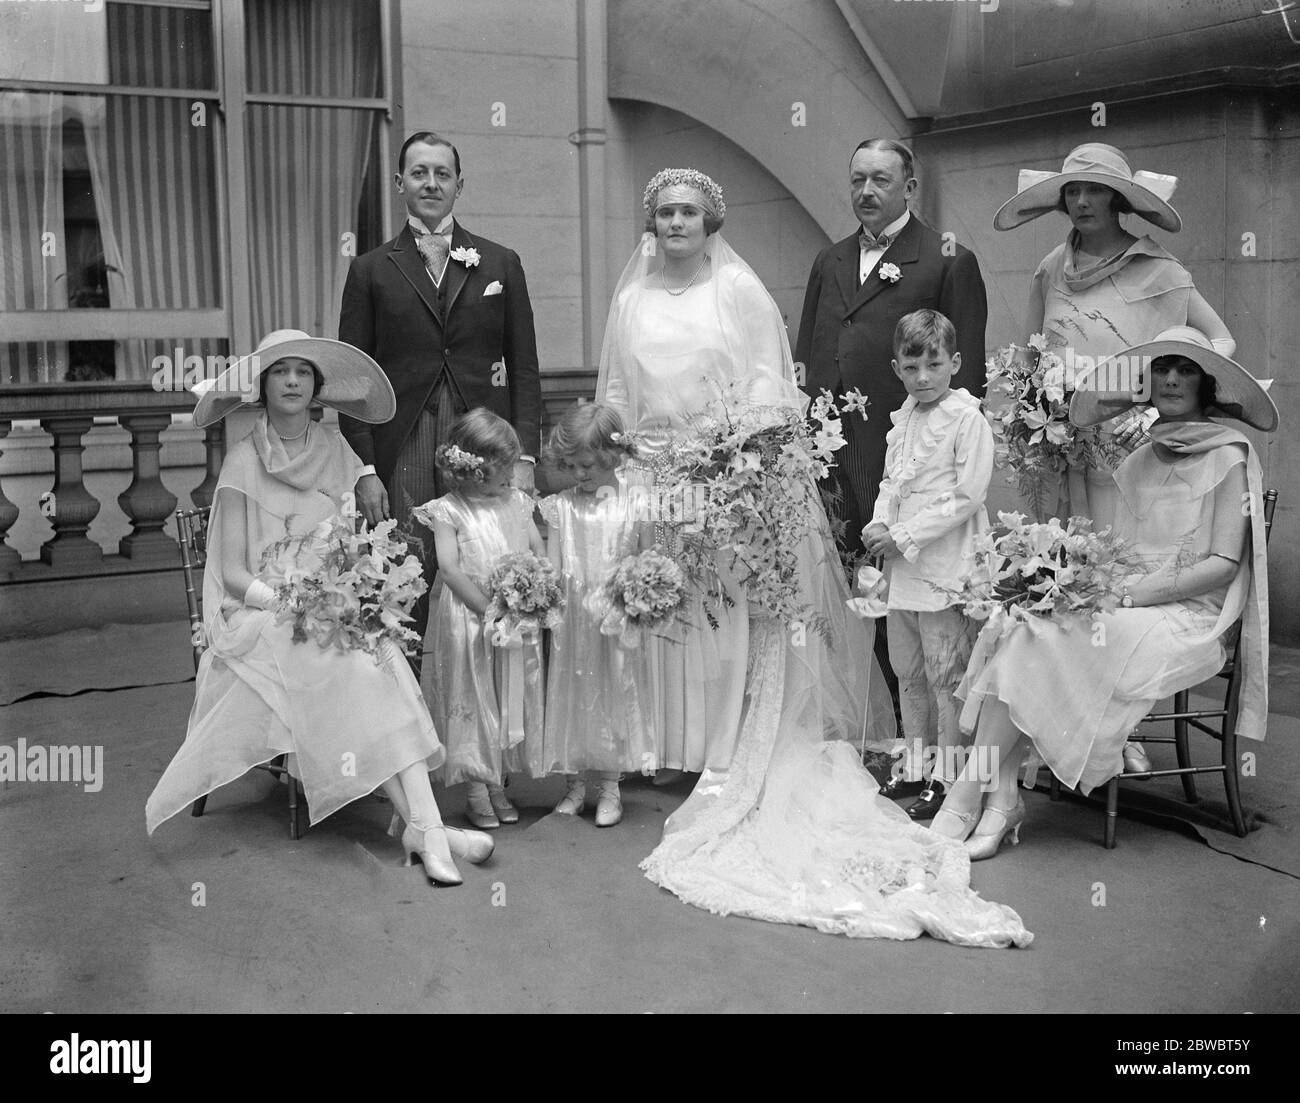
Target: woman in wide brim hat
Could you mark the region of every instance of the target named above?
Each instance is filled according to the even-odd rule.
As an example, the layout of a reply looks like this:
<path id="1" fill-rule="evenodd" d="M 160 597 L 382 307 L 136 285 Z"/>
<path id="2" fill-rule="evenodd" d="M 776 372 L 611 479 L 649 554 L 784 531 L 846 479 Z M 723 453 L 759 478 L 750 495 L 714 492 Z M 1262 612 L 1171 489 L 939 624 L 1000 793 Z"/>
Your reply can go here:
<path id="1" fill-rule="evenodd" d="M 1128 456 L 1114 474 L 1120 501 L 1114 527 L 1134 572 L 1124 581 L 1119 608 L 1095 618 L 1090 631 L 1059 620 L 1007 627 L 992 621 L 981 633 L 959 693 L 964 698 L 963 727 L 974 729 L 976 749 L 967 762 L 999 762 L 997 784 L 984 798 L 982 777 L 968 770 L 952 788 L 933 826 L 942 833 L 966 839 L 972 858 L 992 857 L 1008 832 L 1016 839 L 1025 814 L 1016 786 L 1018 767 L 1029 744 L 1065 785 L 1088 792 L 1128 766 L 1143 771 L 1151 764 L 1128 762 L 1128 735 L 1157 702 L 1214 676 L 1225 662 L 1224 636 L 1239 617 L 1243 624 L 1237 659 L 1245 666 L 1235 733 L 1262 741 L 1267 721 L 1268 601 L 1261 467 L 1248 437 L 1222 419 L 1235 419 L 1267 433 L 1277 428 L 1279 415 L 1262 382 L 1213 347 L 1208 336 L 1188 327 L 1174 327 L 1117 354 L 1080 379 L 1071 406 L 1071 419 L 1090 426 L 1138 404 L 1147 393 L 1157 416 L 1148 441 Z"/>
<path id="2" fill-rule="evenodd" d="M 216 423 L 242 405 L 261 405 L 263 374 L 283 360 L 296 359 L 315 366 L 317 385 L 313 400 L 367 423 L 382 424 L 394 417 L 396 402 L 391 384 L 378 364 L 366 353 L 344 342 L 323 338 L 315 338 L 301 330 L 285 329 L 268 334 L 253 353 L 240 358 L 213 380 L 202 383 L 194 388 L 198 398 L 193 417 L 196 427 L 205 428 Z"/>
<path id="3" fill-rule="evenodd" d="M 1260 380 L 1230 357 L 1215 349 L 1212 340 L 1193 327 L 1178 325 L 1102 361 L 1095 369 L 1079 377 L 1070 407 L 1070 420 L 1080 426 L 1092 426 L 1137 406 L 1150 405 L 1155 386 L 1152 374 L 1166 356 L 1191 361 L 1210 381 L 1199 398 L 1206 418 L 1238 420 L 1262 432 L 1273 432 L 1279 425 L 1279 412 L 1268 390 L 1272 380 Z"/>
<path id="4" fill-rule="evenodd" d="M 1217 350 L 1230 357 L 1236 345 L 1218 314 L 1196 290 L 1190 273 L 1174 256 L 1149 236 L 1138 236 L 1121 225 L 1121 215 L 1133 215 L 1169 232 L 1178 232 L 1183 221 L 1170 203 L 1178 178 L 1147 171 L 1133 172 L 1120 150 L 1102 143 L 1086 143 L 1069 152 L 1060 172 L 1021 170 L 1017 194 L 1002 205 L 993 219 L 996 229 L 1007 230 L 1058 210 L 1072 221 L 1069 236 L 1043 259 L 1032 277 L 1025 334 L 1044 334 L 1048 348 L 1065 358 L 1075 374 L 1128 346 L 1141 342 L 1174 325 L 1192 325 L 1207 335 Z M 1065 508 L 1045 508 L 1048 514 L 1089 516 L 1102 528 L 1113 522 L 1117 499 L 1112 470 L 1142 440 L 1146 423 L 1133 417 L 1119 425 L 1099 426 L 1094 434 L 1093 465 L 1071 474 Z"/>
<path id="5" fill-rule="evenodd" d="M 335 428 L 310 421 L 312 403 L 326 403 L 362 420 L 379 424 L 392 416 L 396 404 L 390 384 L 370 356 L 348 345 L 289 330 L 269 334 L 254 354 L 236 361 L 215 381 L 201 386 L 194 422 L 209 426 L 245 404 L 263 407 L 249 434 L 231 446 L 221 468 L 209 525 L 202 600 L 207 647 L 201 660 L 186 739 L 146 803 L 148 832 L 198 798 L 282 754 L 293 754 L 313 823 L 382 785 L 407 823 L 403 849 L 421 859 L 429 877 L 439 884 L 460 884 L 452 853 L 481 862 L 493 849 L 486 835 L 444 828 L 427 776 L 445 755 L 411 667 L 393 647 L 382 648 L 378 656 L 293 639 L 291 624 L 279 622 L 265 550 L 285 537 L 304 537 L 292 547 L 296 565 L 308 568 L 319 562 L 319 551 L 306 537 L 346 509 L 363 464 Z"/>

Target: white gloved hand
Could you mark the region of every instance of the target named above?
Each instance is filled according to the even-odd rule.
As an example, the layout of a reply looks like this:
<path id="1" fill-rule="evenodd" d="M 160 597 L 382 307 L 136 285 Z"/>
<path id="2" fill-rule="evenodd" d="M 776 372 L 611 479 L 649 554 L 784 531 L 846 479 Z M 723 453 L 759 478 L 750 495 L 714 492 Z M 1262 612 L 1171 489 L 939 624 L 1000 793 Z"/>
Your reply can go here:
<path id="1" fill-rule="evenodd" d="M 276 598 L 275 590 L 259 579 L 254 579 L 249 585 L 244 594 L 244 605 L 259 609 L 269 609 L 274 605 Z"/>

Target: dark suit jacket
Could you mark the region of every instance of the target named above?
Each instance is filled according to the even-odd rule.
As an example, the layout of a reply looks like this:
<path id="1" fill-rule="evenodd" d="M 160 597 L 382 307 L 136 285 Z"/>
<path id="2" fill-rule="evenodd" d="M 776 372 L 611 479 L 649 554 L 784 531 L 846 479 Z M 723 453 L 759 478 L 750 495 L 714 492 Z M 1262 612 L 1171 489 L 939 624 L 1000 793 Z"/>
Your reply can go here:
<path id="1" fill-rule="evenodd" d="M 541 395 L 533 316 L 523 269 L 516 253 L 494 242 L 473 237 L 455 220 L 451 248 L 475 248 L 481 260 L 474 268 L 449 258 L 443 279 L 447 303 L 445 325 L 440 321 L 435 300 L 436 292 L 408 224 L 393 240 L 357 258 L 350 267 L 343 295 L 338 338 L 368 353 L 382 366 L 396 393 L 397 413 L 389 423 L 371 426 L 340 415 L 340 430 L 364 463 L 372 463 L 388 485 L 400 454 L 444 366 L 469 409 L 482 405 L 509 421 L 518 432 L 524 452 L 537 456 L 540 445 Z M 494 281 L 503 285 L 500 294 L 483 294 Z M 505 372 L 494 366 L 504 362 Z"/>
<path id="2" fill-rule="evenodd" d="M 915 212 L 880 261 L 898 266 L 902 277 L 894 284 L 879 277 L 877 269 L 859 289 L 857 279 L 860 263 L 859 237 L 857 233 L 824 249 L 814 261 L 807 287 L 794 358 L 804 365 L 805 390 L 815 396 L 824 388 L 838 395 L 857 387 L 871 399 L 864 440 L 872 499 L 884 468 L 885 435 L 892 425 L 888 415 L 902 405 L 907 391 L 891 369 L 893 332 L 898 321 L 905 313 L 924 308 L 939 310 L 954 323 L 962 365 L 952 384 L 982 397 L 985 381 L 986 292 L 975 255 L 959 245 L 952 257 L 942 254 L 942 237 L 918 220 Z"/>

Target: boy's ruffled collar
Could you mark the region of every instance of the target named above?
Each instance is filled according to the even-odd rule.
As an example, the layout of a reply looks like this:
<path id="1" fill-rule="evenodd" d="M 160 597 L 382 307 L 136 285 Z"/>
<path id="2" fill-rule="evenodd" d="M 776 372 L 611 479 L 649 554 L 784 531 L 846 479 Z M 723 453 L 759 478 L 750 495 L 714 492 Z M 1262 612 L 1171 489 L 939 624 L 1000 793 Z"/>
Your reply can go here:
<path id="1" fill-rule="evenodd" d="M 911 481 L 926 464 L 945 439 L 952 424 L 960 418 L 968 407 L 980 408 L 980 401 L 963 388 L 954 388 L 939 402 L 923 410 L 915 399 L 909 396 L 900 408 L 889 415 L 895 427 L 891 432 L 903 432 L 903 427 L 916 411 L 924 417 L 919 432 L 913 444 L 910 456 L 899 458 L 887 474 L 897 485 Z"/>

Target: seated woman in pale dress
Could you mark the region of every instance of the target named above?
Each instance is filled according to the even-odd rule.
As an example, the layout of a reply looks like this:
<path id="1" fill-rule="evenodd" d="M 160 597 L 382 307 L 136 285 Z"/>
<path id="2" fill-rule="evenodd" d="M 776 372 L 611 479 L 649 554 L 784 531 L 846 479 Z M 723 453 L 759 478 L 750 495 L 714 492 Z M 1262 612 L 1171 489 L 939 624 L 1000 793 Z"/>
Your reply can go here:
<path id="1" fill-rule="evenodd" d="M 431 881 L 446 885 L 461 883 L 452 854 L 481 862 L 492 852 L 491 840 L 479 833 L 443 827 L 427 774 L 442 761 L 443 749 L 409 664 L 388 644 L 377 661 L 365 652 L 292 641 L 292 626 L 275 621 L 273 579 L 262 564 L 262 551 L 285 536 L 303 536 L 338 513 L 352 493 L 362 463 L 336 430 L 310 420 L 312 401 L 331 405 L 363 421 L 379 424 L 392 416 L 396 401 L 386 377 L 371 357 L 347 344 L 284 329 L 268 335 L 253 355 L 236 362 L 201 395 L 193 416 L 197 427 L 214 424 L 248 400 L 264 408 L 249 434 L 231 447 L 222 466 L 210 521 L 203 595 L 205 641 L 186 738 L 146 804 L 148 832 L 199 798 L 281 754 L 291 754 L 306 795 L 312 824 L 382 786 L 407 824 L 401 840 L 408 856 L 418 855 Z M 299 548 L 298 567 L 315 566 L 309 541 Z"/>
<path id="2" fill-rule="evenodd" d="M 1214 350 L 1208 337 L 1189 327 L 1174 327 L 1116 357 L 1121 365 L 1141 364 L 1157 414 L 1150 441 L 1129 455 L 1114 474 L 1119 496 L 1115 526 L 1134 562 L 1119 608 L 1093 624 L 1048 623 L 1037 632 L 1022 623 L 1005 632 L 992 621 L 982 631 L 959 693 L 963 698 L 962 727 L 976 732 L 971 764 L 997 758 L 997 785 L 988 793 L 971 767 L 957 780 L 934 821 L 933 830 L 964 841 L 973 859 L 992 857 L 1006 836 L 1016 843 L 1026 810 L 1015 777 L 1029 743 L 1062 782 L 1086 793 L 1120 772 L 1125 738 L 1158 701 L 1215 675 L 1225 660 L 1224 634 L 1239 617 L 1243 618 L 1241 645 L 1246 673 L 1236 734 L 1262 740 L 1267 716 L 1267 583 L 1260 465 L 1244 434 L 1209 418 L 1232 418 L 1269 433 L 1278 426 L 1278 411 L 1264 389 L 1244 368 Z M 1133 393 L 1099 390 L 1124 374 L 1104 361 L 1092 377 L 1084 376 L 1071 403 L 1071 418 L 1079 425 L 1094 425 L 1134 405 Z"/>
<path id="3" fill-rule="evenodd" d="M 816 489 L 810 482 L 789 489 L 807 511 L 808 523 L 797 549 L 799 594 L 826 625 L 826 632 L 799 633 L 746 600 L 743 574 L 737 570 L 727 581 L 746 629 L 698 627 L 694 655 L 719 651 L 718 668 L 691 669 L 707 702 L 726 703 L 731 724 L 722 746 L 733 753 L 706 756 L 707 768 L 689 798 L 667 821 L 661 843 L 642 865 L 649 877 L 687 902 L 715 912 L 804 925 L 857 937 L 913 938 L 925 933 L 972 946 L 1025 945 L 1032 937 L 1011 909 L 981 900 L 968 886 L 969 864 L 961 848 L 915 824 L 887 799 L 858 760 L 857 741 L 894 736 L 893 706 L 873 655 L 874 623 L 848 613 L 849 590 Z M 780 310 L 757 277 L 717 232 L 726 211 L 718 184 L 692 169 L 667 169 L 654 177 L 643 194 L 650 227 L 616 290 L 606 334 L 598 394 L 645 435 L 689 432 L 692 420 L 730 384 L 739 384 L 752 407 L 804 411 L 808 400 L 799 392 Z M 663 661 L 688 664 L 699 661 L 669 644 Z M 675 696 L 652 709 L 658 723 L 678 702 Z M 664 678 L 650 693 L 680 693 Z M 674 730 L 670 725 L 665 760 L 672 762 Z"/>

